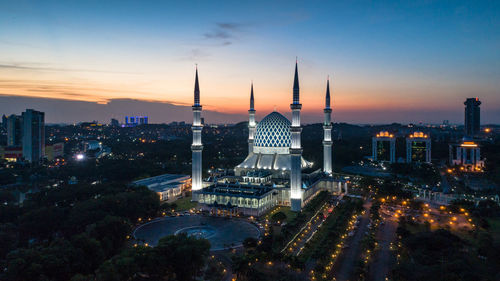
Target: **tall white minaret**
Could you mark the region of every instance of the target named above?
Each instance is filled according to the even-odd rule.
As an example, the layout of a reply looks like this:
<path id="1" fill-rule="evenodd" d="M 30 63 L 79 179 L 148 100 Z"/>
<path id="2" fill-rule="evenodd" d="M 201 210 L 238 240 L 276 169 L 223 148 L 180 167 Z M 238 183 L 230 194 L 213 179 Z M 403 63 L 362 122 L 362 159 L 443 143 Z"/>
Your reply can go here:
<path id="1" fill-rule="evenodd" d="M 193 138 L 193 142 L 191 147 L 192 153 L 192 188 L 193 194 L 192 201 L 198 201 L 195 191 L 202 190 L 202 153 L 203 147 L 201 137 L 202 130 L 201 117 L 202 107 L 200 104 L 200 94 L 198 78 L 198 71 L 196 66 L 195 82 L 194 95 L 194 103 L 192 107 L 193 113 L 193 122 L 192 126 Z"/>
<path id="2" fill-rule="evenodd" d="M 331 133 L 332 129 L 331 116 L 332 109 L 331 108 L 330 92 L 329 85 L 329 80 L 328 78 L 327 83 L 324 113 L 324 122 L 323 126 L 324 132 L 323 148 L 324 154 L 323 171 L 328 175 L 332 175 L 332 142 Z"/>
<path id="3" fill-rule="evenodd" d="M 301 132 L 302 130 L 300 122 L 300 112 L 302 105 L 300 105 L 298 72 L 297 61 L 296 61 L 294 82 L 293 91 L 293 102 L 290 106 L 292 112 L 291 139 L 290 155 L 291 155 L 290 194 L 291 207 L 292 211 L 300 211 L 302 204 L 302 196 L 301 165 L 302 152 L 301 141 Z"/>
<path id="4" fill-rule="evenodd" d="M 252 81 L 251 88 L 250 104 L 249 115 L 249 122 L 248 126 L 249 130 L 248 145 L 248 151 L 249 155 L 253 151 L 254 137 L 256 126 L 255 117 L 254 100 L 253 83 Z"/>

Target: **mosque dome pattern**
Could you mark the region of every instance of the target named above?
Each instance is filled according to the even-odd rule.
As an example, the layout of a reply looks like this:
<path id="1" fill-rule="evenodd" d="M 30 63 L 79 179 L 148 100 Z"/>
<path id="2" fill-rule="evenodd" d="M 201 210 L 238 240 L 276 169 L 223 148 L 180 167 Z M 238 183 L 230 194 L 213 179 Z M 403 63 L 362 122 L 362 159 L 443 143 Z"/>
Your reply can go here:
<path id="1" fill-rule="evenodd" d="M 257 125 L 254 140 L 254 146 L 261 147 L 290 147 L 290 131 L 291 123 L 286 117 L 281 114 L 277 112 L 272 112 L 262 119 Z"/>

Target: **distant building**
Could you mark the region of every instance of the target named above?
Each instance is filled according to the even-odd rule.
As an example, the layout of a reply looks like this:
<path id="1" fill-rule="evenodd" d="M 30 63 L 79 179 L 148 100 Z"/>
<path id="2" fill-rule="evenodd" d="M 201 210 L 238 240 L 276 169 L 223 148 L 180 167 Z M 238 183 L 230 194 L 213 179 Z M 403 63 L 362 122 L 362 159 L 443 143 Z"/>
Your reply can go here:
<path id="1" fill-rule="evenodd" d="M 10 115 L 10 116 L 6 118 L 5 123 L 6 121 L 7 137 L 7 146 L 20 146 L 22 142 L 22 120 L 21 116 L 15 115 Z"/>
<path id="2" fill-rule="evenodd" d="M 44 117 L 44 113 L 32 109 L 28 109 L 22 113 L 23 125 L 22 150 L 24 159 L 31 162 L 36 162 L 42 160 L 45 154 L 45 136 Z"/>
<path id="3" fill-rule="evenodd" d="M 481 103 L 477 97 L 475 98 L 467 98 L 464 103 L 465 107 L 465 123 L 464 121 L 465 136 L 469 137 L 473 137 L 477 135 L 480 131 L 480 107 Z"/>
<path id="4" fill-rule="evenodd" d="M 189 175 L 167 174 L 157 176 L 143 179 L 135 181 L 131 184 L 138 186 L 145 186 L 159 195 L 161 201 L 165 201 L 174 199 L 181 195 L 184 190 L 190 186 L 191 177 Z"/>
<path id="5" fill-rule="evenodd" d="M 123 127 L 134 127 L 140 125 L 145 125 L 149 123 L 149 119 L 148 116 L 125 116 L 125 124 L 123 124 Z"/>
<path id="6" fill-rule="evenodd" d="M 118 120 L 113 118 L 112 117 L 110 124 L 111 126 L 115 127 L 119 127 L 120 125 Z"/>
<path id="7" fill-rule="evenodd" d="M 383 143 L 389 143 L 389 157 L 388 161 L 391 163 L 396 163 L 395 156 L 395 142 L 396 140 L 393 134 L 392 134 L 387 131 L 382 131 L 372 138 L 372 161 L 380 161 L 386 153 L 386 150 Z"/>
<path id="8" fill-rule="evenodd" d="M 9 146 L 1 148 L 0 154 L 1 158 L 2 158 L 8 161 L 16 161 L 22 158 L 23 154 L 22 147 L 20 146 Z"/>
<path id="9" fill-rule="evenodd" d="M 4 113 L 2 116 L 2 127 L 5 129 L 7 129 L 7 117 Z"/>
<path id="10" fill-rule="evenodd" d="M 48 161 L 52 161 L 57 158 L 59 157 L 63 157 L 64 155 L 64 143 L 54 143 L 56 144 L 48 145 L 45 148 L 45 155 Z"/>
<path id="11" fill-rule="evenodd" d="M 415 132 L 406 138 L 406 163 L 417 162 L 424 162 L 431 163 L 431 141 L 430 137 L 422 132 Z"/>
<path id="12" fill-rule="evenodd" d="M 84 155 L 91 158 L 100 158 L 105 156 L 111 154 L 111 148 L 102 144 L 102 142 L 95 140 L 90 140 L 81 143 L 81 149 L 83 150 L 83 154 L 78 154 L 76 155 Z"/>
<path id="13" fill-rule="evenodd" d="M 466 137 L 465 136 L 461 143 L 457 144 L 450 144 L 449 149 L 450 165 L 456 166 L 460 166 L 460 170 L 466 172 L 482 172 L 484 167 L 484 160 L 482 160 L 480 153 L 480 146 L 471 139 Z"/>

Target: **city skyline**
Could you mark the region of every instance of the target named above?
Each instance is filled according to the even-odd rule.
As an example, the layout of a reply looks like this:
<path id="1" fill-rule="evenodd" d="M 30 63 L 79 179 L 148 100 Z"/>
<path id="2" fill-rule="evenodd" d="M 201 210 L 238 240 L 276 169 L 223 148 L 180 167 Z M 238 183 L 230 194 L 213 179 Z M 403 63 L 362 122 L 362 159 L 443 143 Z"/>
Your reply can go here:
<path id="1" fill-rule="evenodd" d="M 152 123 L 189 120 L 195 62 L 199 64 L 201 95 L 204 111 L 215 111 L 213 119 L 205 118 L 208 123 L 244 121 L 250 92 L 250 82 L 254 80 L 256 116 L 258 120 L 274 109 L 285 114 L 290 112 L 283 100 L 291 102 L 293 62 L 297 55 L 299 59 L 304 123 L 320 123 L 327 76 L 331 77 L 333 121 L 353 123 L 441 123 L 443 119 L 455 123 L 463 123 L 463 100 L 479 96 L 484 124 L 497 123 L 500 118 L 500 98 L 498 94 L 500 72 L 498 2 L 470 3 L 466 2 L 397 4 L 379 3 L 350 5 L 343 3 L 304 6 L 287 2 L 276 2 L 265 5 L 257 3 L 238 3 L 231 6 L 200 2 L 196 4 L 126 2 L 119 5 L 115 2 L 76 2 L 66 5 L 55 2 L 27 2 L 3 3 L 0 22 L 7 27 L 0 35 L 0 72 L 3 78 L 0 82 L 1 113 L 12 114 L 16 103 L 46 112 L 47 123 L 89 121 L 95 115 L 99 121 L 108 122 L 111 117 L 120 119 L 127 114 L 150 115 Z M 108 115 L 115 103 L 127 102 L 123 115 Z M 67 112 L 76 114 L 63 119 L 56 104 L 64 104 Z M 177 111 L 149 114 L 166 104 Z M 168 118 L 179 111 L 178 120 Z M 130 110 L 137 106 L 143 108 L 137 112 Z"/>

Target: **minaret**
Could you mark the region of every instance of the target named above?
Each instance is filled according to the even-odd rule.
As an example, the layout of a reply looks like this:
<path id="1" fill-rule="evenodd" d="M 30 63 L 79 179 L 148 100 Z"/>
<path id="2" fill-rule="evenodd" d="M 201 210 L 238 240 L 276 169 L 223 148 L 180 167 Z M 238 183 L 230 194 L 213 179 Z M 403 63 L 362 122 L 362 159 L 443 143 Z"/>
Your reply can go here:
<path id="1" fill-rule="evenodd" d="M 202 190 L 202 153 L 203 147 L 201 137 L 202 130 L 201 117 L 202 107 L 200 104 L 200 94 L 198 78 L 198 71 L 196 66 L 195 82 L 194 95 L 194 103 L 192 107 L 193 113 L 193 122 L 192 126 L 193 138 L 193 142 L 191 147 L 192 153 L 192 189 L 193 193 L 192 200 L 194 201 L 198 201 L 198 197 L 195 191 Z"/>
<path id="2" fill-rule="evenodd" d="M 301 166 L 302 151 L 301 144 L 301 132 L 302 130 L 300 122 L 300 111 L 302 106 L 300 103 L 299 90 L 298 71 L 297 62 L 296 60 L 293 93 L 293 102 L 290 106 L 292 112 L 291 139 L 290 155 L 291 155 L 290 194 L 291 207 L 292 211 L 300 211 L 302 204 L 302 195 Z"/>
<path id="3" fill-rule="evenodd" d="M 256 126 L 255 117 L 254 100 L 253 83 L 252 81 L 251 88 L 250 102 L 249 117 L 249 122 L 248 126 L 249 130 L 248 145 L 248 152 L 249 154 L 253 152 L 254 137 Z"/>
<path id="4" fill-rule="evenodd" d="M 331 133 L 332 129 L 331 116 L 332 109 L 331 108 L 330 92 L 329 85 L 329 79 L 327 79 L 327 84 L 325 101 L 324 116 L 324 122 L 323 126 L 324 132 L 323 148 L 324 154 L 323 171 L 328 175 L 332 175 L 332 142 Z"/>

